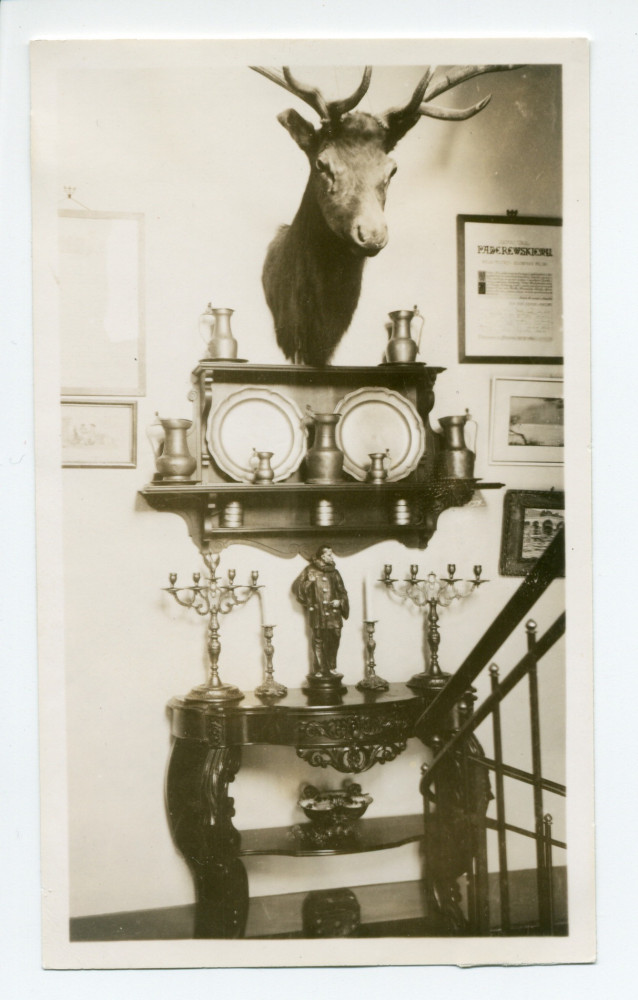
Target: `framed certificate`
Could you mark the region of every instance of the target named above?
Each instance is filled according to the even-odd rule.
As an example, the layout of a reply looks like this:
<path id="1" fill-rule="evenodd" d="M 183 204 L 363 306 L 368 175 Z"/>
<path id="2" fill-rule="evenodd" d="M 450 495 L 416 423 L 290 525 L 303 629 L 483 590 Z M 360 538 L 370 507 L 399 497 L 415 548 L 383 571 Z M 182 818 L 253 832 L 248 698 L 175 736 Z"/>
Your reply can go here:
<path id="1" fill-rule="evenodd" d="M 562 296 L 561 251 L 562 220 L 554 218 L 526 218 L 515 215 L 501 216 L 459 215 L 457 220 L 458 270 L 459 358 L 460 362 L 562 364 Z"/>

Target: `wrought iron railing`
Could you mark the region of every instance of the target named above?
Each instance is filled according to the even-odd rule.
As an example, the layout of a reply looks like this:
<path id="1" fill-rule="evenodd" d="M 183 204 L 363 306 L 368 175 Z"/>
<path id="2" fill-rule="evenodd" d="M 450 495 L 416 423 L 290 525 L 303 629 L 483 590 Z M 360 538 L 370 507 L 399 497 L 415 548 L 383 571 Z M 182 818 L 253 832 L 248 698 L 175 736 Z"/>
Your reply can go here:
<path id="1" fill-rule="evenodd" d="M 545 812 L 544 793 L 566 796 L 566 786 L 545 777 L 542 772 L 538 676 L 538 663 L 565 632 L 565 616 L 563 612 L 539 639 L 535 622 L 526 622 L 527 652 L 501 681 L 495 663 L 489 667 L 491 692 L 475 711 L 473 682 L 555 578 L 564 573 L 564 539 L 561 531 L 450 681 L 427 708 L 417 723 L 419 737 L 433 748 L 434 760 L 424 768 L 422 783 L 425 818 L 425 880 L 428 908 L 445 932 L 483 935 L 497 932 L 505 935 L 520 932 L 512 923 L 507 846 L 507 833 L 534 839 L 536 846 L 536 879 L 537 915 L 533 931 L 542 934 L 562 933 L 555 916 L 552 848 L 567 848 L 565 843 L 552 837 L 552 817 Z M 501 705 L 509 693 L 527 676 L 531 742 L 531 771 L 526 771 L 503 761 Z M 507 822 L 505 778 L 533 786 L 533 830 Z M 496 831 L 500 912 L 497 931 L 490 913 L 486 831 Z M 494 757 L 487 757 L 474 732 L 491 716 Z M 464 875 L 468 879 L 465 902 L 457 881 Z M 495 799 L 495 818 L 486 816 L 490 800 Z M 488 776 L 494 774 L 494 794 Z"/>

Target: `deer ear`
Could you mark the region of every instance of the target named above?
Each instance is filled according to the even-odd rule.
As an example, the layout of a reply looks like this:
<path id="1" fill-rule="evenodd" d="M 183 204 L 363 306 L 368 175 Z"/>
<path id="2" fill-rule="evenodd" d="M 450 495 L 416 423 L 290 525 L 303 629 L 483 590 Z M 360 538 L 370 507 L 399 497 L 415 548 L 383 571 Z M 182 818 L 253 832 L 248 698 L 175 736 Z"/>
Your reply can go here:
<path id="1" fill-rule="evenodd" d="M 301 116 L 298 112 L 293 109 L 288 109 L 277 116 L 278 120 L 289 133 L 298 145 L 304 152 L 308 152 L 311 144 L 316 134 L 313 125 Z"/>

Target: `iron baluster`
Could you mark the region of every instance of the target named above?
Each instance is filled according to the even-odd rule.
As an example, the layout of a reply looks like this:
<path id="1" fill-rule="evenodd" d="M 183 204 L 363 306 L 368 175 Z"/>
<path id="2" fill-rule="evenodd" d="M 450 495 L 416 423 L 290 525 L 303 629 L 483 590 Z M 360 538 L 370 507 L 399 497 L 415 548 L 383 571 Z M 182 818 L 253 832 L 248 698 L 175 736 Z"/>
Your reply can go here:
<path id="1" fill-rule="evenodd" d="M 503 934 L 509 934 L 511 929 L 510 917 L 509 878 L 507 858 L 506 833 L 506 821 L 504 787 L 500 702 L 496 700 L 492 713 L 495 765 L 495 787 L 499 867 L 499 887 L 501 918 L 501 930 Z M 492 664 L 489 669 L 491 684 L 491 691 L 494 695 L 498 689 L 498 679 L 499 671 L 496 664 Z"/>
<path id="2" fill-rule="evenodd" d="M 535 621 L 529 620 L 526 624 L 528 654 L 530 658 L 528 672 L 531 740 L 534 808 L 536 837 L 537 883 L 539 922 L 541 933 L 547 933 L 549 918 L 547 875 L 545 863 L 542 774 L 540 723 L 536 647 L 536 634 L 537 626 Z"/>
<path id="3" fill-rule="evenodd" d="M 554 891 L 553 886 L 552 831 L 553 818 L 549 813 L 544 816 L 543 824 L 544 830 L 545 868 L 547 875 L 548 897 L 548 914 L 549 922 L 548 933 L 553 934 L 555 929 Z"/>

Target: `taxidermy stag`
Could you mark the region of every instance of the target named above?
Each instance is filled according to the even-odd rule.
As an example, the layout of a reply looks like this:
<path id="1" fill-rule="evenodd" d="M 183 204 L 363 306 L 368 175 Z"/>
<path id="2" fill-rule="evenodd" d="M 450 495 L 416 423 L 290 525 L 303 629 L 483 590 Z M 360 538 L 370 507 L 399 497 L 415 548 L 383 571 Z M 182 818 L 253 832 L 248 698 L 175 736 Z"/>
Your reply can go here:
<path id="1" fill-rule="evenodd" d="M 327 102 L 319 90 L 296 81 L 288 67 L 283 67 L 283 74 L 265 67 L 250 67 L 309 104 L 321 118 L 318 129 L 291 108 L 278 115 L 278 119 L 308 158 L 311 173 L 297 213 L 291 225 L 281 227 L 268 249 L 262 275 L 265 296 L 274 319 L 277 341 L 285 356 L 296 363 L 326 365 L 349 325 L 359 300 L 365 258 L 376 255 L 387 244 L 388 232 L 383 212 L 389 183 L 397 168 L 389 154 L 404 135 L 424 116 L 453 121 L 465 120 L 479 113 L 491 100 L 491 94 L 467 109 L 449 109 L 429 104 L 435 97 L 480 74 L 512 70 L 518 66 L 457 66 L 440 72 L 427 69 L 406 106 L 389 110 L 378 116 L 354 110 L 369 89 L 372 67 L 366 67 L 360 85 L 348 98 Z"/>

